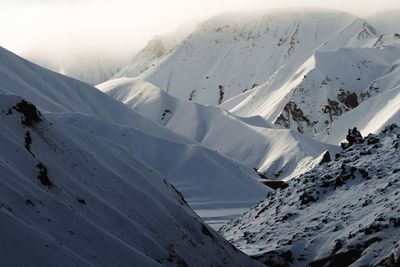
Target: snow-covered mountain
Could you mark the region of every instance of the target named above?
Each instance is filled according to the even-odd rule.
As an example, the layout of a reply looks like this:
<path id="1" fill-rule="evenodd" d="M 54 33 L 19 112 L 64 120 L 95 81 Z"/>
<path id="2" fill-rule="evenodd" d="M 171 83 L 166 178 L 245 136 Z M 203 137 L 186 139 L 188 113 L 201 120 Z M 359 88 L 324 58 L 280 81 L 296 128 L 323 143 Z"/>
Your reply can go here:
<path id="1" fill-rule="evenodd" d="M 245 117 L 257 114 L 276 124 L 286 128 L 290 128 L 312 136 L 322 131 L 330 124 L 346 112 L 355 108 L 361 103 L 370 97 L 393 87 L 393 79 L 399 80 L 393 72 L 397 72 L 397 65 L 400 58 L 400 46 L 386 46 L 378 48 L 344 48 L 329 52 L 316 52 L 306 61 L 299 60 L 300 68 L 295 64 L 281 68 L 275 76 L 252 92 L 238 105 L 230 110 Z M 383 78 L 387 84 L 380 82 Z"/>
<path id="2" fill-rule="evenodd" d="M 314 136 L 326 129 L 330 124 L 347 112 L 355 108 L 370 97 L 394 88 L 398 85 L 397 68 L 400 57 L 399 49 L 400 39 L 398 34 L 392 33 L 385 35 L 375 29 L 372 25 L 365 21 L 357 19 L 342 31 L 334 35 L 322 46 L 310 55 L 305 55 L 280 68 L 261 85 L 246 93 L 227 101 L 223 106 L 239 116 L 250 116 L 259 115 L 275 125 L 296 130 L 310 136 Z M 343 132 L 348 125 L 338 131 Z M 372 112 L 377 113 L 379 109 Z"/>
<path id="3" fill-rule="evenodd" d="M 219 152 L 230 158 L 254 167 L 267 174 L 267 178 L 285 180 L 279 189 L 242 216 L 229 222 L 220 232 L 238 248 L 270 266 L 397 266 L 399 261 L 398 227 L 400 211 L 397 207 L 399 182 L 398 169 L 399 156 L 398 149 L 400 130 L 394 126 L 377 135 L 370 135 L 340 153 L 321 154 L 328 149 L 327 144 L 338 145 L 345 139 L 348 128 L 358 127 L 362 134 L 378 133 L 391 123 L 400 123 L 399 87 L 400 36 L 390 17 L 380 20 L 380 16 L 364 19 L 338 12 L 318 10 L 304 12 L 290 11 L 273 14 L 258 14 L 231 16 L 217 16 L 202 24 L 190 35 L 169 52 L 152 61 L 139 73 L 126 73 L 97 87 L 144 116 L 169 129 Z M 290 159 L 296 159 L 289 172 L 282 175 L 274 166 L 289 166 Z M 312 154 L 309 150 L 314 150 L 313 159 L 304 165 L 302 159 Z"/>
<path id="4" fill-rule="evenodd" d="M 36 105 L 42 110 L 48 112 L 65 113 L 76 112 L 103 119 L 112 123 L 123 125 L 134 125 L 143 131 L 150 134 L 165 138 L 171 141 L 193 143 L 193 142 L 156 125 L 156 124 L 132 111 L 120 102 L 112 99 L 90 85 L 43 68 L 15 55 L 0 46 L 0 92 L 8 94 L 18 95 L 28 100 Z"/>
<path id="5" fill-rule="evenodd" d="M 158 35 L 152 38 L 147 44 L 144 48 L 134 55 L 130 63 L 113 75 L 112 79 L 123 77 L 135 77 L 140 74 L 144 72 L 158 60 L 170 52 L 176 46 L 190 34 L 196 27 L 198 23 L 196 19 L 195 21 L 190 21 L 181 26 L 177 29 L 171 32 L 162 35 Z"/>
<path id="6" fill-rule="evenodd" d="M 263 198 L 270 190 L 259 182 L 256 172 L 251 168 L 238 162 L 227 159 L 216 152 L 196 144 L 190 145 L 174 142 L 152 136 L 132 127 L 115 124 L 80 114 L 67 114 L 57 115 L 51 114 L 52 117 L 101 137 L 126 148 L 147 163 L 156 171 L 160 173 L 182 193 L 189 204 L 209 225 L 218 228 L 229 219 L 239 215 Z M 224 213 L 224 215 L 217 214 Z"/>
<path id="7" fill-rule="evenodd" d="M 165 90 L 172 95 L 182 99 L 191 99 L 199 103 L 216 105 L 225 101 L 262 83 L 281 66 L 307 53 L 311 53 L 326 42 L 333 34 L 338 33 L 357 18 L 350 15 L 333 11 L 317 10 L 308 12 L 285 11 L 275 13 L 243 14 L 230 14 L 217 16 L 200 25 L 189 37 L 184 40 L 172 51 L 152 64 L 139 77 Z"/>
<path id="8" fill-rule="evenodd" d="M 240 162 L 257 169 L 271 179 L 287 179 L 310 169 L 319 163 L 320 157 L 325 151 L 330 150 L 333 155 L 336 148 L 315 141 L 294 131 L 283 129 L 276 129 L 260 117 L 244 118 L 237 117 L 217 107 L 200 105 L 196 103 L 178 99 L 149 83 L 129 78 L 122 78 L 109 81 L 98 86 L 99 89 L 116 99 L 124 103 L 135 111 L 145 116 L 175 132 L 187 137 L 236 161 Z"/>
<path id="9" fill-rule="evenodd" d="M 400 122 L 400 87 L 396 87 L 369 99 L 361 104 L 355 109 L 345 114 L 333 123 L 324 131 L 317 135 L 316 138 L 326 143 L 337 144 L 344 140 L 346 133 L 342 130 L 350 125 L 358 128 L 360 132 L 364 135 L 371 133 L 377 133 L 383 129 L 386 125 Z"/>
<path id="10" fill-rule="evenodd" d="M 0 203 L 8 245 L 0 255 L 13 254 L 6 263 L 24 263 L 24 257 L 15 257 L 13 241 L 28 236 L 20 251 L 39 265 L 51 265 L 60 257 L 64 265 L 123 265 L 127 262 L 137 262 L 141 266 L 258 266 L 247 257 L 237 251 L 200 221 L 200 217 L 216 230 L 233 217 L 219 232 L 236 247 L 269 266 L 398 266 L 400 257 L 399 228 L 399 168 L 400 118 L 400 35 L 395 12 L 363 18 L 332 10 L 280 10 L 282 11 L 218 15 L 189 30 L 155 37 L 127 65 L 118 71 L 108 63 L 101 64 L 114 70 L 96 70 L 93 80 L 106 81 L 95 87 L 45 69 L 0 48 L 0 146 L 0 169 L 5 171 Z M 84 63 L 76 74 L 88 78 L 87 67 Z"/>
<path id="11" fill-rule="evenodd" d="M 171 42 L 167 42 L 163 36 L 156 36 L 149 41 L 145 47 L 136 54 L 134 56 L 131 61 L 131 63 L 115 74 L 113 77 L 114 78 L 129 76 L 134 77 L 138 75 L 144 71 L 158 59 L 167 53 L 173 46 L 177 44 L 177 41 L 173 40 Z"/>
<path id="12" fill-rule="evenodd" d="M 34 105 L 17 96 L 4 94 L 0 94 L 0 148 L 1 191 L 0 209 L 2 236 L 0 255 L 3 266 L 123 266 L 132 264 L 141 266 L 259 266 L 245 255 L 237 251 L 227 242 L 206 226 L 187 204 L 180 193 L 156 172 L 146 165 L 129 150 L 105 139 L 54 120 L 47 120 Z"/>
<path id="13" fill-rule="evenodd" d="M 261 13 L 219 15 L 201 24 L 185 39 L 169 52 L 145 63 L 146 67 L 139 73 L 122 73 L 117 77 L 134 77 L 140 81 L 147 82 L 182 100 L 190 100 L 201 104 L 218 105 L 241 117 L 250 117 L 261 116 L 269 123 L 279 127 L 292 129 L 313 137 L 323 131 L 332 123 L 370 97 L 394 88 L 398 86 L 397 71 L 400 39 L 395 27 L 389 27 L 393 22 L 390 16 L 384 20 L 377 19 L 385 15 L 378 15 L 373 18 L 363 19 L 344 13 L 327 10 L 289 11 L 270 13 Z"/>
<path id="14" fill-rule="evenodd" d="M 268 191 L 267 187 L 258 182 L 259 177 L 252 168 L 227 158 L 159 125 L 131 110 L 123 104 L 109 97 L 95 88 L 83 83 L 39 67 L 1 48 L 0 53 L 0 93 L 19 95 L 36 104 L 41 111 L 48 113 L 47 116 L 65 122 L 108 140 L 118 145 L 122 145 L 132 150 L 135 155 L 139 157 L 172 183 L 183 193 L 190 205 L 211 223 L 220 223 L 230 217 L 239 214 L 245 209 L 250 207 L 263 198 Z M 215 216 L 216 210 L 224 209 L 233 209 L 225 216 Z"/>
<path id="15" fill-rule="evenodd" d="M 349 131 L 344 151 L 335 156 L 335 160 L 325 163 L 309 172 L 290 181 L 287 188 L 269 195 L 265 201 L 261 202 L 241 217 L 228 223 L 220 232 L 237 247 L 270 266 L 398 266 L 400 261 L 400 231 L 400 210 L 398 204 L 400 200 L 400 175 L 399 162 L 400 128 L 392 124 L 377 136 L 372 134 L 363 139 L 355 129 Z"/>

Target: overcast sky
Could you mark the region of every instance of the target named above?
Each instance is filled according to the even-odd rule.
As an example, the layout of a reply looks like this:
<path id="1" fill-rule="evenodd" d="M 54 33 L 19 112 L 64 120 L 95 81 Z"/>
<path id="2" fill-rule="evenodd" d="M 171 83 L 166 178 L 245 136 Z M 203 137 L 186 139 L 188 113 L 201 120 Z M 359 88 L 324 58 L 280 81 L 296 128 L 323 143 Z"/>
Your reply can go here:
<path id="1" fill-rule="evenodd" d="M 400 0 L 381 0 L 377 1 L 363 0 L 129 0 L 0 0 L 0 45 L 20 54 L 27 50 L 58 51 L 62 50 L 67 53 L 78 48 L 90 51 L 120 51 L 124 50 L 135 51 L 146 43 L 152 36 L 172 31 L 188 21 L 199 20 L 218 13 L 241 10 L 258 10 L 276 8 L 299 7 L 324 7 L 348 11 L 363 16 L 387 10 L 400 9 Z"/>

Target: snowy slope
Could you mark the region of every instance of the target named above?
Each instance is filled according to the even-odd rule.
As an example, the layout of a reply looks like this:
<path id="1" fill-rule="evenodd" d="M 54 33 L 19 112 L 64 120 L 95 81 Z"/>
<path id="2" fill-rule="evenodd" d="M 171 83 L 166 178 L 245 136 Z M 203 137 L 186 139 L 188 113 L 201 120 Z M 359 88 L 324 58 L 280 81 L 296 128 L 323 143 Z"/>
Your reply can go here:
<path id="1" fill-rule="evenodd" d="M 44 69 L 20 58 L 5 50 L 1 50 L 0 71 L 0 92 L 10 93 L 20 95 L 36 104 L 43 111 L 52 117 L 61 118 L 66 122 L 109 140 L 117 144 L 129 147 L 134 153 L 160 173 L 178 188 L 187 199 L 190 205 L 211 223 L 219 224 L 232 216 L 239 215 L 243 208 L 249 208 L 264 197 L 269 189 L 257 181 L 259 177 L 253 169 L 231 160 L 201 146 L 194 141 L 177 134 L 159 125 L 131 110 L 118 101 L 114 100 L 98 90 L 86 84 Z M 224 208 L 235 209 L 225 218 L 213 218 L 219 216 L 211 216 L 205 211 L 216 211 Z"/>
<path id="2" fill-rule="evenodd" d="M 356 139 L 356 143 L 336 156 L 336 160 L 326 163 L 303 175 L 290 181 L 289 186 L 285 189 L 277 191 L 241 217 L 228 223 L 220 232 L 243 251 L 252 255 L 271 266 L 398 266 L 400 253 L 399 233 L 400 221 L 399 197 L 400 179 L 399 160 L 400 128 L 392 126 L 379 135 L 370 135 L 364 139 Z"/>
<path id="3" fill-rule="evenodd" d="M 186 29 L 182 32 L 177 33 L 177 32 L 165 35 L 159 35 L 150 40 L 144 48 L 134 55 L 130 63 L 113 75 L 111 79 L 123 77 L 135 77 L 144 72 L 150 67 L 156 64 L 157 61 L 172 50 L 175 46 L 187 36 L 189 31 L 191 31 L 192 27 L 188 27 L 191 29 Z M 105 82 L 106 80 L 101 81 Z"/>
<path id="4" fill-rule="evenodd" d="M 250 116 L 259 115 L 281 127 L 294 129 L 312 136 L 322 131 L 334 121 L 348 111 L 353 109 L 370 97 L 398 86 L 397 68 L 400 57 L 399 45 L 400 39 L 398 35 L 394 34 L 384 35 L 364 20 L 357 19 L 342 31 L 334 35 L 311 55 L 305 55 L 279 69 L 261 85 L 224 103 L 223 107 L 240 116 Z"/>
<path id="5" fill-rule="evenodd" d="M 338 34 L 334 35 L 322 46 L 307 59 L 306 55 L 289 64 L 282 67 L 263 84 L 248 92 L 226 102 L 221 106 L 240 116 L 250 116 L 259 115 L 281 127 L 294 129 L 312 136 L 319 135 L 316 139 L 323 140 L 331 139 L 330 143 L 338 144 L 334 140 L 339 136 L 343 139 L 343 131 L 347 128 L 355 125 L 347 125 L 343 122 L 341 127 L 336 127 L 337 137 L 334 133 L 332 137 L 322 138 L 323 134 L 319 134 L 332 123 L 336 125 L 336 121 L 348 111 L 358 108 L 358 105 L 372 97 L 380 94 L 399 86 L 399 69 L 400 51 L 399 47 L 400 41 L 399 35 L 384 31 L 378 31 L 375 27 L 363 20 L 358 19 L 351 24 Z M 363 120 L 362 111 L 352 113 L 353 122 Z M 369 111 L 370 116 L 381 111 L 381 106 L 374 106 L 375 109 Z M 386 121 L 381 121 L 372 131 L 378 130 Z M 396 122 L 396 109 L 388 112 L 394 112 L 392 122 Z M 353 116 L 357 113 L 359 117 Z M 370 126 L 374 125 L 371 121 Z"/>
<path id="6" fill-rule="evenodd" d="M 380 49 L 370 49 L 366 48 L 358 49 L 344 49 L 333 52 L 317 53 L 314 55 L 315 61 L 315 68 L 306 74 L 307 76 L 292 93 L 293 93 L 288 103 L 293 104 L 302 111 L 307 119 L 301 118 L 296 122 L 295 110 L 289 108 L 288 104 L 285 106 L 284 110 L 275 122 L 280 125 L 290 128 L 290 124 L 294 124 L 302 132 L 308 132 L 311 134 L 319 132 L 334 120 L 345 112 L 354 108 L 363 100 L 363 94 L 365 89 L 369 88 L 371 83 L 386 73 L 394 64 L 393 59 L 397 59 L 400 55 L 400 49 L 396 48 L 389 47 Z"/>
<path id="7" fill-rule="evenodd" d="M 173 131 L 199 142 L 203 145 L 220 153 L 234 160 L 255 168 L 264 173 L 271 179 L 286 179 L 299 174 L 311 168 L 320 161 L 319 156 L 324 152 L 330 149 L 332 153 L 335 148 L 315 141 L 292 131 L 276 129 L 259 117 L 247 118 L 239 118 L 217 107 L 200 105 L 196 103 L 178 99 L 149 83 L 139 81 L 132 78 L 122 78 L 111 80 L 98 86 L 99 89 L 118 100 L 124 103 L 135 111 L 149 118 Z"/>
<path id="8" fill-rule="evenodd" d="M 69 126 L 54 120 L 50 122 L 37 111 L 36 107 L 16 96 L 0 94 L 0 164 L 1 176 L 0 225 L 3 230 L 0 257 L 4 266 L 123 266 L 131 265 L 140 266 L 258 266 L 244 255 L 234 250 L 231 245 L 203 224 L 197 215 L 193 213 L 180 194 L 159 175 L 125 148 L 107 140 Z"/>
<path id="9" fill-rule="evenodd" d="M 397 71 L 398 61 L 400 57 L 400 47 L 396 45 L 388 45 L 377 48 L 345 48 L 329 52 L 316 52 L 301 66 L 302 59 L 298 60 L 298 64 L 283 67 L 267 82 L 253 91 L 241 103 L 230 109 L 233 113 L 244 116 L 260 115 L 268 120 L 282 127 L 294 129 L 312 136 L 320 132 L 344 113 L 355 108 L 369 97 L 398 85 Z"/>
<path id="10" fill-rule="evenodd" d="M 261 13 L 219 15 L 199 25 L 195 31 L 175 47 L 172 51 L 143 64 L 148 66 L 139 73 L 122 73 L 117 77 L 133 77 L 144 82 L 148 82 L 182 100 L 189 100 L 203 104 L 220 105 L 237 116 L 246 117 L 261 116 L 269 122 L 280 127 L 293 129 L 312 137 L 322 131 L 334 121 L 375 93 L 376 84 L 382 79 L 388 84 L 380 86 L 380 92 L 398 87 L 398 79 L 395 72 L 399 57 L 399 35 L 387 25 L 393 24 L 393 19 L 380 20 L 358 18 L 348 14 L 327 10 L 297 10 L 272 13 Z M 138 59 L 133 61 L 131 68 L 140 63 L 142 57 L 138 54 Z M 391 78 L 387 77 L 392 72 Z"/>
<path id="11" fill-rule="evenodd" d="M 123 68 L 112 76 L 114 78 L 122 77 L 126 76 L 130 77 L 134 77 L 138 75 L 144 71 L 161 57 L 167 53 L 170 48 L 167 44 L 162 36 L 156 36 L 149 41 L 147 45 L 132 58 L 131 63 Z"/>
<path id="12" fill-rule="evenodd" d="M 149 120 L 133 112 L 124 105 L 101 92 L 90 85 L 48 70 L 43 68 L 17 56 L 9 51 L 0 47 L 0 92 L 9 94 L 13 94 L 21 96 L 36 104 L 40 109 L 50 112 L 77 112 L 94 116 L 115 123 L 125 125 L 134 125 L 149 133 L 176 141 L 192 143 L 187 139 L 176 135 L 156 125 Z"/>
<path id="13" fill-rule="evenodd" d="M 191 99 L 199 103 L 216 105 L 229 99 L 262 83 L 280 67 L 299 57 L 312 52 L 326 42 L 333 34 L 338 33 L 357 18 L 347 14 L 326 10 L 316 10 L 314 11 L 281 11 L 274 13 L 266 13 L 230 14 L 217 16 L 203 23 L 171 52 L 154 62 L 139 76 L 142 80 L 150 82 L 160 88 L 164 89 L 172 95 L 182 99 Z"/>
<path id="14" fill-rule="evenodd" d="M 179 28 L 172 32 L 161 35 L 157 35 L 150 40 L 144 48 L 134 55 L 130 63 L 131 64 L 126 65 L 114 75 L 111 79 L 114 79 L 124 77 L 134 77 L 144 72 L 153 65 L 157 64 L 156 62 L 161 58 L 172 51 L 172 49 L 180 43 L 184 39 L 193 32 L 196 27 L 198 23 L 196 19 L 192 21 L 189 21 L 179 27 Z M 102 81 L 105 82 L 106 80 Z"/>
<path id="15" fill-rule="evenodd" d="M 91 117 L 80 114 L 69 114 L 48 115 L 54 118 L 59 119 L 68 124 L 86 131 L 129 149 L 134 154 L 160 173 L 181 192 L 191 207 L 202 216 L 206 222 L 216 228 L 231 218 L 239 215 L 246 209 L 251 207 L 265 196 L 270 190 L 259 182 L 257 174 L 253 169 L 242 164 L 228 159 L 213 151 L 198 145 L 190 145 L 172 142 L 146 134 L 132 127 L 113 124 Z M 217 216 L 218 211 L 227 209 L 231 211 L 229 216 Z"/>
<path id="16" fill-rule="evenodd" d="M 333 123 L 324 131 L 315 137 L 324 142 L 334 144 L 338 144 L 345 139 L 346 133 L 343 131 L 348 127 L 357 127 L 360 132 L 364 135 L 371 133 L 379 133 L 387 124 L 398 123 L 400 126 L 400 87 L 394 88 L 369 99 L 353 110 L 345 114 Z"/>
<path id="17" fill-rule="evenodd" d="M 385 36 L 379 35 L 373 24 L 368 23 L 365 19 L 358 18 L 340 32 L 333 35 L 328 40 L 323 46 L 318 49 L 320 51 L 330 51 L 341 48 L 348 47 L 372 47 L 381 43 L 381 39 Z"/>

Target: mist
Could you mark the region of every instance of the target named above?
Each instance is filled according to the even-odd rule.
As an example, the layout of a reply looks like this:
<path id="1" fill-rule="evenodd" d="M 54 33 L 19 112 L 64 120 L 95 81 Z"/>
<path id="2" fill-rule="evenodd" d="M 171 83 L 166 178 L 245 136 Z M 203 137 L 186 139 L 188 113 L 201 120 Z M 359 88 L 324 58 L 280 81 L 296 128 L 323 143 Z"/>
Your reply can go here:
<path id="1" fill-rule="evenodd" d="M 121 65 L 126 62 L 155 35 L 164 34 L 175 31 L 183 26 L 182 31 L 194 26 L 199 22 L 219 13 L 236 11 L 269 10 L 281 8 L 300 8 L 318 7 L 336 9 L 352 13 L 359 16 L 367 16 L 388 10 L 400 9 L 400 4 L 398 0 L 365 1 L 366 0 L 309 0 L 305 1 L 291 0 L 270 1 L 266 0 L 151 0 L 142 1 L 112 0 L 0 0 L 0 45 L 20 55 L 58 71 L 59 62 L 72 62 L 77 58 L 88 61 L 92 58 L 112 59 L 115 63 Z"/>

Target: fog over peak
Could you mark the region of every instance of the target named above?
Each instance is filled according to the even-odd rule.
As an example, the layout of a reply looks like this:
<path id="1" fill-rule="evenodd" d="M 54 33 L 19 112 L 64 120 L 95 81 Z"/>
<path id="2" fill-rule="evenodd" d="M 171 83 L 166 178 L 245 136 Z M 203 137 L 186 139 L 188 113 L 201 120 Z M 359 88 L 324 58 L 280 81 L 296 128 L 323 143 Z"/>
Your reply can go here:
<path id="1" fill-rule="evenodd" d="M 293 0 L 283 0 L 279 1 L 265 0 L 171 0 L 167 1 L 163 0 L 130 1 L 126 0 L 51 0 L 0 0 L 0 45 L 18 54 L 58 71 L 57 67 L 58 63 L 79 60 L 87 62 L 98 57 L 102 60 L 112 59 L 115 64 L 124 64 L 154 36 L 174 32 L 178 27 L 186 26 L 186 30 L 201 21 L 221 13 L 236 12 L 270 12 L 277 9 L 290 9 L 326 8 L 348 12 L 360 16 L 370 16 L 376 13 L 400 9 L 400 1 L 394 0 L 368 1 L 367 5 L 364 0 L 309 0 L 305 1 Z"/>

